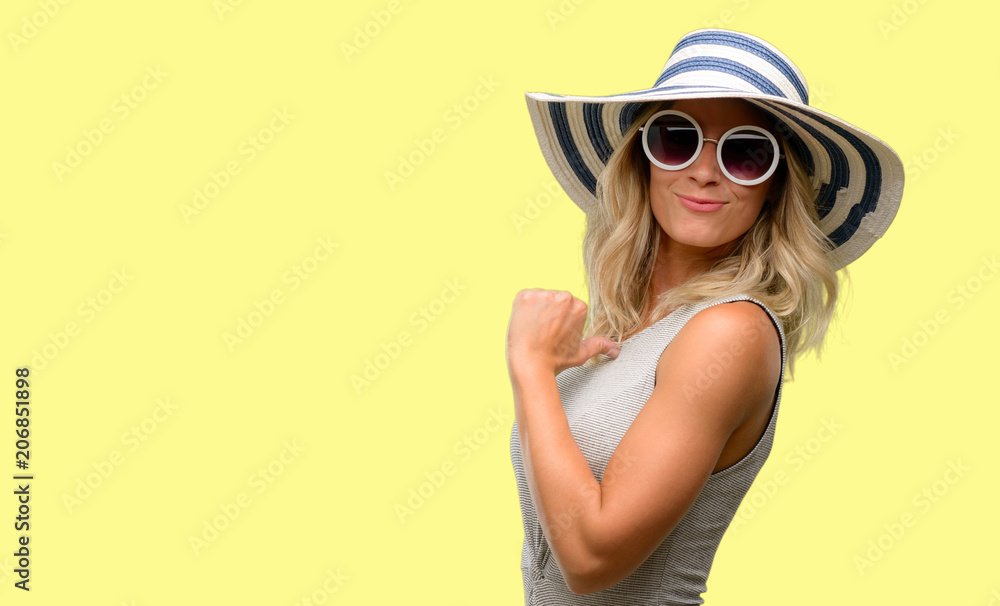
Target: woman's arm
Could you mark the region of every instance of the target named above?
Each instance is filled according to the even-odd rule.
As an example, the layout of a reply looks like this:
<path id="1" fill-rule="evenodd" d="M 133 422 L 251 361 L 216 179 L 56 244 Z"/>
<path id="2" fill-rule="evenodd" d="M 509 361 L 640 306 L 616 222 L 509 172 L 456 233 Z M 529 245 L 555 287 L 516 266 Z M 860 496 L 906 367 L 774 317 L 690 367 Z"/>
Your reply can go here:
<path id="1" fill-rule="evenodd" d="M 597 482 L 569 429 L 562 407 L 551 362 L 543 355 L 508 356 L 524 466 L 529 488 L 543 530 L 570 590 L 579 595 L 609 588 L 633 572 L 673 530 L 696 499 L 718 461 L 724 446 L 748 413 L 771 404 L 781 368 L 781 351 L 777 333 L 766 311 L 750 301 L 714 305 L 692 316 L 664 351 L 658 363 L 655 388 L 609 461 L 601 484 Z"/>

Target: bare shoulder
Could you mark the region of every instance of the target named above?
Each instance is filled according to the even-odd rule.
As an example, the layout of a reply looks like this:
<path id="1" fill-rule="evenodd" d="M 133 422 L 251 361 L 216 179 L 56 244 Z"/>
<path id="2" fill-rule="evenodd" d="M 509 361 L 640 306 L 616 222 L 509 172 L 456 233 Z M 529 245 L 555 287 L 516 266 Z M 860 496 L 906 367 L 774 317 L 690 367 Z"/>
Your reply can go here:
<path id="1" fill-rule="evenodd" d="M 720 348 L 735 354 L 746 353 L 735 364 L 745 364 L 757 361 L 761 358 L 774 359 L 776 354 L 780 367 L 781 345 L 777 329 L 771 319 L 770 315 L 759 305 L 750 301 L 741 300 L 709 306 L 694 315 L 679 332 L 675 340 L 683 344 L 679 349 L 697 345 L 701 349 L 717 353 Z"/>
<path id="2" fill-rule="evenodd" d="M 780 344 L 777 331 L 768 313 L 759 305 L 751 301 L 739 300 L 726 303 L 712 305 L 695 314 L 684 327 L 692 327 L 692 332 L 704 332 L 706 336 L 713 336 L 726 339 L 744 341 L 747 345 L 758 342 L 760 336 L 773 336 L 768 340 L 780 350 Z"/>
<path id="3" fill-rule="evenodd" d="M 688 321 L 662 353 L 656 371 L 658 382 L 661 377 L 680 374 L 689 377 L 684 383 L 689 394 L 695 394 L 700 402 L 729 408 L 727 414 L 740 418 L 763 405 L 769 404 L 781 373 L 781 345 L 778 332 L 769 315 L 762 307 L 751 301 L 735 301 L 710 306 L 698 312 Z"/>

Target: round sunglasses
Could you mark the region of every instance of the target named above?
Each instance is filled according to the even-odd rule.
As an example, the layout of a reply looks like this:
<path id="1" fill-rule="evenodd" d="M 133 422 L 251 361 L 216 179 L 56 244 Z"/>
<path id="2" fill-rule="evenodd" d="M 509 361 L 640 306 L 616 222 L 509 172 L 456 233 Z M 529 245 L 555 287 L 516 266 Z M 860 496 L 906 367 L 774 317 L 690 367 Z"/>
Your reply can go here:
<path id="1" fill-rule="evenodd" d="M 759 184 L 774 174 L 782 156 L 775 137 L 764 128 L 748 125 L 735 127 L 725 132 L 718 140 L 705 138 L 699 124 L 690 115 L 674 110 L 663 110 L 650 117 L 641 129 L 643 147 L 647 156 L 652 163 L 665 170 L 680 170 L 692 164 L 699 155 L 705 140 L 716 143 L 716 152 L 718 164 L 727 178 L 738 184 L 747 186 Z"/>

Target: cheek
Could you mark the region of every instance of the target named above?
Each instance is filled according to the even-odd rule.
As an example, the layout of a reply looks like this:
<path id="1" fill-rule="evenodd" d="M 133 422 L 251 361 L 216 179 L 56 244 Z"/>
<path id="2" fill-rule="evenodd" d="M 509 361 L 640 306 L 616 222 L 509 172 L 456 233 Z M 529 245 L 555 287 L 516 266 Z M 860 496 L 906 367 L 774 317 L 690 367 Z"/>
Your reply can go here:
<path id="1" fill-rule="evenodd" d="M 756 192 L 752 195 L 748 195 L 743 198 L 744 203 L 743 206 L 748 214 L 751 214 L 754 218 L 759 214 L 765 202 L 765 192 Z"/>
<path id="2" fill-rule="evenodd" d="M 670 196 L 670 188 L 676 179 L 675 175 L 667 171 L 657 169 L 651 171 L 649 184 L 650 194 L 650 200 L 653 205 L 663 204 Z"/>
<path id="3" fill-rule="evenodd" d="M 743 231 L 749 230 L 759 216 L 765 203 L 765 197 L 764 192 L 756 193 L 746 196 L 741 199 L 740 210 L 738 220 Z"/>

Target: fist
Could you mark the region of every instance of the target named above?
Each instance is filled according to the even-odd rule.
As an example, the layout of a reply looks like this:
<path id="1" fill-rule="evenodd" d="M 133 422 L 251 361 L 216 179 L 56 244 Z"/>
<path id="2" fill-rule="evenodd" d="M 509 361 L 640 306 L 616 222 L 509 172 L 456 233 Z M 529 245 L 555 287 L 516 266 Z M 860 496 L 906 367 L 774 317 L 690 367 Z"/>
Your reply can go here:
<path id="1" fill-rule="evenodd" d="M 515 297 L 507 334 L 506 352 L 508 366 L 511 374 L 535 370 L 558 374 L 564 369 L 581 365 L 595 355 L 602 353 L 616 358 L 620 349 L 612 340 L 605 337 L 593 337 L 581 340 L 587 316 L 587 305 L 567 291 L 536 289 L 520 290 Z"/>

